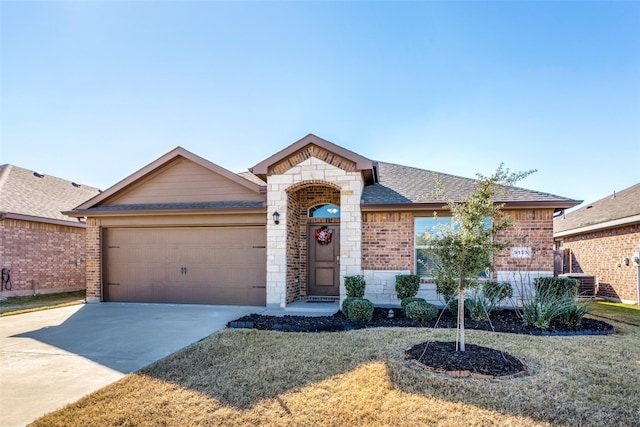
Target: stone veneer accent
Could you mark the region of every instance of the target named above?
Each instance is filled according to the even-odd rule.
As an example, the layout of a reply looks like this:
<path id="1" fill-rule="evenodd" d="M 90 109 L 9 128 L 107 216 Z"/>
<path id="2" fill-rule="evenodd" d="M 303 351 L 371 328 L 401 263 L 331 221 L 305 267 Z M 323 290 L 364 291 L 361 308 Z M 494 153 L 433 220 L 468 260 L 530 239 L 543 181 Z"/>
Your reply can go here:
<path id="1" fill-rule="evenodd" d="M 287 301 L 287 278 L 292 279 L 287 261 L 287 247 L 291 245 L 290 231 L 302 226 L 301 222 L 295 220 L 295 215 L 290 218 L 290 209 L 302 209 L 299 199 L 295 201 L 295 195 L 290 201 L 290 194 L 307 186 L 325 186 L 340 189 L 340 205 L 341 210 L 340 225 L 341 242 L 340 255 L 340 294 L 343 299 L 345 295 L 343 277 L 349 275 L 361 274 L 361 263 L 362 257 L 361 244 L 362 240 L 361 225 L 360 200 L 364 183 L 361 174 L 356 171 L 347 171 L 314 157 L 310 157 L 278 175 L 268 175 L 267 180 L 267 242 L 267 307 L 285 308 Z M 280 224 L 274 224 L 270 217 L 276 209 L 280 214 Z"/>
<path id="2" fill-rule="evenodd" d="M 85 228 L 12 219 L 5 219 L 0 222 L 0 268 L 7 268 L 11 270 L 11 277 L 12 289 L 1 293 L 4 295 L 29 295 L 80 290 L 85 288 Z"/>
<path id="3" fill-rule="evenodd" d="M 626 226 L 595 231 L 576 235 L 563 237 L 563 248 L 572 250 L 571 269 L 573 273 L 584 273 L 596 276 L 598 281 L 598 295 L 612 300 L 630 303 L 637 303 L 638 297 L 637 292 L 638 268 L 633 266 L 631 259 L 634 252 L 640 252 L 640 223 Z M 628 257 L 630 261 L 628 266 L 622 263 L 623 257 Z"/>

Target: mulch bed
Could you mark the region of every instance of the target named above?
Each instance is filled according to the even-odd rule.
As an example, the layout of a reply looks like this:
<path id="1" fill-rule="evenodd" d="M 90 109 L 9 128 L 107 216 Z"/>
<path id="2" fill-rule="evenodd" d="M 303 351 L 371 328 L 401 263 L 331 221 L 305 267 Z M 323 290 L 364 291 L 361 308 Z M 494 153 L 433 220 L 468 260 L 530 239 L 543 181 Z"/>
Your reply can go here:
<path id="1" fill-rule="evenodd" d="M 339 331 L 377 327 L 401 327 L 456 328 L 456 316 L 446 309 L 438 319 L 423 323 L 414 322 L 404 317 L 400 309 L 393 309 L 393 319 L 388 317 L 389 309 L 375 308 L 373 319 L 369 322 L 354 322 L 349 320 L 340 311 L 331 316 L 310 317 L 306 316 L 265 316 L 257 314 L 242 317 L 228 324 L 228 326 L 238 328 L 252 328 L 262 330 L 276 330 L 290 332 L 316 332 Z M 542 330 L 524 325 L 516 310 L 501 309 L 492 311 L 490 321 L 474 321 L 469 318 L 465 318 L 465 328 L 508 333 L 536 335 L 606 335 L 614 332 L 613 326 L 605 322 L 589 318 L 583 318 L 582 325 L 572 327 L 559 322 L 553 322 L 548 330 Z"/>
<path id="2" fill-rule="evenodd" d="M 404 356 L 411 363 L 429 372 L 440 373 L 455 377 L 468 377 L 480 379 L 504 379 L 520 377 L 528 374 L 527 366 L 515 357 L 502 351 L 467 343 L 465 352 L 456 351 L 456 342 L 447 342 L 432 341 L 418 344 L 406 350 Z M 341 331 L 377 327 L 415 327 L 438 328 L 456 328 L 457 320 L 456 316 L 448 310 L 441 312 L 438 318 L 429 322 L 419 323 L 405 318 L 400 309 L 392 309 L 393 317 L 389 316 L 389 309 L 376 308 L 371 322 L 352 322 L 339 312 L 331 316 L 308 317 L 304 316 L 266 316 L 253 314 L 229 323 L 228 326 L 235 328 L 254 328 L 260 330 L 274 330 L 290 332 L 318 332 Z M 549 329 L 543 331 L 533 327 L 525 326 L 517 310 L 493 310 L 489 321 L 475 321 L 465 317 L 465 329 L 471 329 L 519 334 L 542 335 L 606 335 L 614 332 L 614 328 L 606 322 L 584 317 L 580 326 L 569 326 L 558 321 L 552 322 Z"/>
<path id="3" fill-rule="evenodd" d="M 509 354 L 499 350 L 467 343 L 464 352 L 456 351 L 456 342 L 443 342 L 433 341 L 419 344 L 405 350 L 405 358 L 425 370 L 432 372 L 446 374 L 453 377 L 470 377 L 478 379 L 506 379 L 520 377 L 528 374 L 527 366 L 521 361 Z"/>

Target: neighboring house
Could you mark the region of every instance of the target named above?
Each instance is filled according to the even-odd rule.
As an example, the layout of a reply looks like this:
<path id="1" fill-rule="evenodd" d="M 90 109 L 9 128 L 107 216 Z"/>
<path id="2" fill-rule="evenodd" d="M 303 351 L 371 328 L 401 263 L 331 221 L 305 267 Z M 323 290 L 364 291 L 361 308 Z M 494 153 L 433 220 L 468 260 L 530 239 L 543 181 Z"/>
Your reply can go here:
<path id="1" fill-rule="evenodd" d="M 584 273 L 596 276 L 598 283 L 598 296 L 629 303 L 638 301 L 638 290 L 640 286 L 639 270 L 637 258 L 640 253 L 640 183 L 554 219 L 554 235 L 558 248 L 570 252 L 570 265 L 564 269 L 574 273 Z"/>
<path id="2" fill-rule="evenodd" d="M 446 218 L 445 198 L 462 199 L 474 190 L 474 180 L 393 164 L 373 161 L 313 135 L 309 135 L 249 169 L 251 173 L 236 174 L 178 147 L 67 214 L 87 219 L 87 301 L 130 301 L 253 305 L 283 308 L 296 300 L 308 298 L 345 298 L 344 276 L 363 274 L 367 282 L 366 296 L 378 305 L 396 305 L 395 274 L 422 272 L 420 259 L 427 256 L 418 239 L 432 225 L 434 213 Z M 510 187 L 498 198 L 515 218 L 519 227 L 509 232 L 518 244 L 496 258 L 497 278 L 512 280 L 553 275 L 553 213 L 577 205 L 577 201 L 540 192 Z M 435 285 L 425 276 L 420 294 L 436 302 Z M 446 189 L 445 197 L 433 197 L 441 185 Z"/>
<path id="3" fill-rule="evenodd" d="M 61 211 L 70 209 L 99 193 L 97 189 L 8 164 L 0 165 L 0 268 L 7 268 L 10 272 L 11 290 L 2 290 L 1 295 L 5 296 L 60 292 L 85 289 L 85 224 L 72 217 L 62 214 Z"/>

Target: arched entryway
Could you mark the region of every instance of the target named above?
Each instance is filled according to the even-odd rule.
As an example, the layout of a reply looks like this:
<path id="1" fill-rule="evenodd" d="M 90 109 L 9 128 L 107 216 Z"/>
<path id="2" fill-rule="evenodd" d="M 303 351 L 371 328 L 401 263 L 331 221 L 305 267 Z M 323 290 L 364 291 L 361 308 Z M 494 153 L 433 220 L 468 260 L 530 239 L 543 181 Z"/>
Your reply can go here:
<path id="1" fill-rule="evenodd" d="M 307 298 L 339 298 L 340 292 L 340 190 L 336 185 L 329 183 L 309 183 L 296 186 L 288 191 L 287 206 L 288 217 L 287 228 L 287 291 L 286 301 L 288 305 L 297 300 Z"/>

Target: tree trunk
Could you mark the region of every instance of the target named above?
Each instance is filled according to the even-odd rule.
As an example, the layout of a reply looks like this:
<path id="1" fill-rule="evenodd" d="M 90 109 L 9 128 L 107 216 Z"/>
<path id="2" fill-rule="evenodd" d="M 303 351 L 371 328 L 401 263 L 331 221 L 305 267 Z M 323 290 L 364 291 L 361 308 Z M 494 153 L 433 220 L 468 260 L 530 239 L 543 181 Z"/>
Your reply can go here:
<path id="1" fill-rule="evenodd" d="M 465 338 L 464 315 L 464 289 L 461 287 L 459 287 L 458 298 L 458 315 L 457 324 L 459 339 L 459 351 L 465 352 Z"/>

